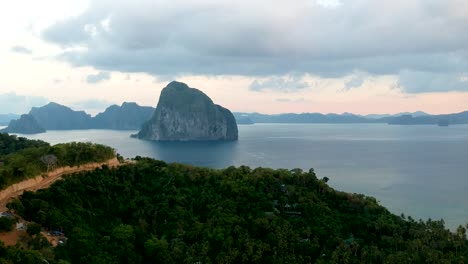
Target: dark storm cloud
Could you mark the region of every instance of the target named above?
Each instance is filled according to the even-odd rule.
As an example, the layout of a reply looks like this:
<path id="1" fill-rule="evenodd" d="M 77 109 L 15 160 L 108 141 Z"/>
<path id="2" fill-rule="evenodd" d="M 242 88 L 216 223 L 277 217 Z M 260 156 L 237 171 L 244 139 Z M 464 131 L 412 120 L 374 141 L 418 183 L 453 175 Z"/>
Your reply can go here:
<path id="1" fill-rule="evenodd" d="M 156 76 L 160 75 L 175 76 L 184 74 L 270 76 L 294 73 L 306 73 L 329 77 L 341 77 L 357 71 L 367 72 L 373 75 L 396 75 L 401 77 L 401 83 L 407 91 L 414 92 L 457 90 L 468 90 L 467 85 L 459 80 L 468 70 L 468 5 L 462 0 L 401 0 L 385 1 L 363 0 L 342 0 L 339 5 L 319 5 L 312 0 L 283 1 L 273 3 L 265 0 L 243 1 L 186 0 L 170 1 L 165 0 L 157 1 L 144 0 L 134 1 L 101 1 L 92 1 L 91 6 L 82 15 L 55 24 L 42 33 L 46 40 L 67 47 L 82 47 L 62 54 L 58 57 L 77 66 L 93 66 L 104 71 L 146 72 Z M 438 78 L 432 82 L 421 82 L 422 76 Z"/>
<path id="2" fill-rule="evenodd" d="M 11 48 L 11 52 L 12 51 L 16 53 L 28 54 L 32 54 L 32 50 L 29 49 L 23 46 L 14 46 Z"/>
<path id="3" fill-rule="evenodd" d="M 88 83 L 93 84 L 98 83 L 107 80 L 111 79 L 110 78 L 110 73 L 108 72 L 100 72 L 98 73 L 93 75 L 93 74 L 87 76 L 86 81 Z"/>

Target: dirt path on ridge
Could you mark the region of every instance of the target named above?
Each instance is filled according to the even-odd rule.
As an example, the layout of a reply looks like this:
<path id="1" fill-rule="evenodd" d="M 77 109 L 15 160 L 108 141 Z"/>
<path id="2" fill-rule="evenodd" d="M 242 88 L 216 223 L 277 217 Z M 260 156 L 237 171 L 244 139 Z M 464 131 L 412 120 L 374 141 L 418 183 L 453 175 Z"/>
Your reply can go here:
<path id="1" fill-rule="evenodd" d="M 90 171 L 105 165 L 112 167 L 116 167 L 121 165 L 117 158 L 113 158 L 104 162 L 98 163 L 88 163 L 83 165 L 70 167 L 71 166 L 62 167 L 34 178 L 27 179 L 18 183 L 12 185 L 5 189 L 0 191 L 0 212 L 7 211 L 6 205 L 11 199 L 20 196 L 25 191 L 35 191 L 47 188 L 56 181 L 62 179 L 62 176 L 66 174 L 75 173 L 85 171 Z M 16 230 L 16 228 L 9 232 L 0 232 L 0 241 L 3 241 L 5 245 L 14 245 L 19 241 L 20 237 L 25 235 L 27 231 L 21 230 Z M 57 245 L 57 238 L 50 236 L 43 231 L 42 233 L 54 247 Z M 129 164 L 129 161 L 125 162 Z"/>
<path id="2" fill-rule="evenodd" d="M 119 161 L 115 158 L 114 158 L 101 163 L 88 163 L 83 165 L 70 167 L 68 166 L 59 168 L 48 173 L 44 173 L 43 175 L 28 179 L 12 185 L 3 190 L 0 191 L 0 212 L 7 210 L 6 206 L 10 199 L 20 196 L 24 191 L 36 191 L 40 189 L 44 189 L 49 187 L 53 183 L 58 180 L 62 178 L 63 175 L 73 173 L 85 171 L 90 171 L 99 168 L 103 165 L 106 165 L 110 167 L 116 167 L 120 165 Z"/>

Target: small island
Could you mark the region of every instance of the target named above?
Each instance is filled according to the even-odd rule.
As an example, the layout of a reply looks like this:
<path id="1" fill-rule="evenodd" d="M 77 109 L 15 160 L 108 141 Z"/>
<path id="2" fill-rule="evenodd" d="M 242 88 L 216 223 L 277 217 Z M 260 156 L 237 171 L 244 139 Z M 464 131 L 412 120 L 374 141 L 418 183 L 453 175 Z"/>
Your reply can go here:
<path id="1" fill-rule="evenodd" d="M 141 130 L 135 137 L 142 139 L 158 141 L 232 141 L 238 139 L 238 130 L 236 121 L 231 111 L 221 106 L 214 104 L 212 100 L 205 94 L 199 90 L 194 88 L 190 88 L 187 84 L 179 82 L 173 81 L 166 86 L 161 92 L 158 104 L 152 118 L 144 124 Z"/>

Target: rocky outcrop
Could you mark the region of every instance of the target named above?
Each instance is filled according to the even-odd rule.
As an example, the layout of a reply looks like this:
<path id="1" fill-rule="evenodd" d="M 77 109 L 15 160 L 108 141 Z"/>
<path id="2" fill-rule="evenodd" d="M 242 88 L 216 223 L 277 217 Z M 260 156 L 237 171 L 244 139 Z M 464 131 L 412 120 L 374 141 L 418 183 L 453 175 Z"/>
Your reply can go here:
<path id="1" fill-rule="evenodd" d="M 12 133 L 30 134 L 43 133 L 46 131 L 37 121 L 33 116 L 28 114 L 23 114 L 19 119 L 15 120 L 11 120 L 7 128 L 1 130 L 1 132 Z"/>
<path id="2" fill-rule="evenodd" d="M 189 87 L 183 83 L 174 81 L 170 83 L 162 90 L 157 107 L 151 119 L 143 125 L 142 129 L 136 136 L 142 139 L 161 141 L 221 141 L 225 140 L 229 141 L 238 139 L 238 132 L 236 120 L 231 112 L 227 109 L 215 104 L 209 97 L 199 90 Z"/>

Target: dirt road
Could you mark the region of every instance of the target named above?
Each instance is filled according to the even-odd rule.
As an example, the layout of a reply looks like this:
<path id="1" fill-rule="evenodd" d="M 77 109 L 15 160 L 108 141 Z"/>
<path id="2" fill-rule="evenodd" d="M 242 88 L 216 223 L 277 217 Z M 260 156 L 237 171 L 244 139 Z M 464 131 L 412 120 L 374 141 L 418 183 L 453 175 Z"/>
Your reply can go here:
<path id="1" fill-rule="evenodd" d="M 34 178 L 28 179 L 18 183 L 12 185 L 5 189 L 0 192 L 0 211 L 4 211 L 7 210 L 6 205 L 10 200 L 12 198 L 20 196 L 24 191 L 34 191 L 47 188 L 53 183 L 58 180 L 62 178 L 63 175 L 73 173 L 84 171 L 90 171 L 99 168 L 103 165 L 106 165 L 110 167 L 115 167 L 120 165 L 120 164 L 116 157 L 105 162 L 99 163 L 90 163 L 79 166 L 69 167 L 70 166 L 60 168 L 52 171 L 46 174 L 46 176 L 38 176 Z"/>

